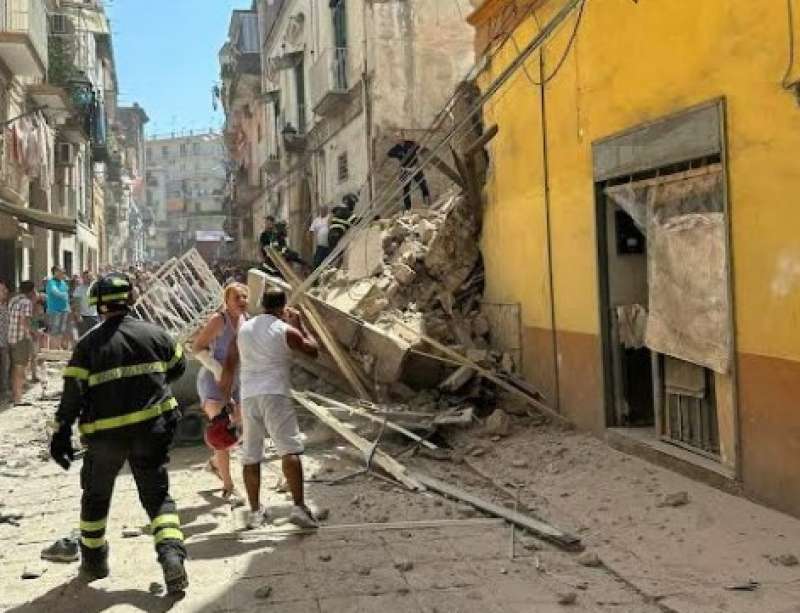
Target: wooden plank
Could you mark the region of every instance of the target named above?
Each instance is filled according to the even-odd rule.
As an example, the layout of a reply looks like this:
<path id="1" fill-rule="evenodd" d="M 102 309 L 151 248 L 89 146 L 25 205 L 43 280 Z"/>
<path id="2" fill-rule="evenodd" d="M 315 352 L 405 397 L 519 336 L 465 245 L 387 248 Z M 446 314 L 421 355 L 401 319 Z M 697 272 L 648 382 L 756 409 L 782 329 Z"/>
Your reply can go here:
<path id="1" fill-rule="evenodd" d="M 555 419 L 565 424 L 568 420 L 551 408 L 517 387 L 500 378 L 497 374 L 484 368 L 434 339 L 419 333 L 394 316 L 393 321 L 400 327 L 405 329 L 430 345 L 443 353 L 452 359 L 459 362 L 464 365 L 472 367 L 478 374 L 494 383 L 505 390 L 519 397 L 538 410 Z"/>
<path id="2" fill-rule="evenodd" d="M 439 449 L 436 445 L 428 441 L 423 439 L 414 433 L 395 423 L 379 416 L 373 414 L 359 407 L 345 404 L 313 392 L 306 392 L 304 395 L 314 400 L 356 415 L 377 423 L 385 423 L 387 428 L 402 434 L 408 438 L 432 450 Z"/>
<path id="3" fill-rule="evenodd" d="M 304 293 L 299 298 L 299 304 L 303 313 L 329 353 L 358 397 L 365 400 L 371 400 L 371 395 L 359 377 L 355 366 L 349 356 L 342 350 L 337 341 L 329 331 L 320 315 L 313 304 Z M 292 290 L 296 290 L 301 284 L 300 280 L 282 256 L 273 248 L 269 248 L 268 255 L 289 284 Z"/>
<path id="4" fill-rule="evenodd" d="M 471 518 L 463 519 L 413 520 L 382 523 L 364 523 L 329 525 L 323 525 L 316 529 L 310 530 L 304 530 L 287 523 L 265 529 L 228 532 L 218 532 L 190 537 L 186 540 L 196 543 L 213 540 L 241 540 L 261 538 L 279 535 L 296 534 L 317 534 L 327 532 L 364 531 L 380 531 L 428 529 L 449 528 L 472 528 L 485 528 L 498 527 L 506 524 L 502 518 Z M 31 541 L 25 544 L 48 543 L 52 541 L 43 540 L 41 541 Z"/>
<path id="5" fill-rule="evenodd" d="M 333 416 L 330 410 L 317 404 L 300 394 L 293 392 L 292 397 L 302 406 L 317 417 L 320 421 L 332 429 L 348 442 L 365 454 L 370 453 L 373 443 L 358 435 Z M 410 476 L 404 466 L 380 449 L 375 449 L 372 462 L 397 480 L 410 490 L 415 491 L 424 491 L 425 487 L 418 481 Z"/>
<path id="6" fill-rule="evenodd" d="M 471 158 L 482 150 L 498 133 L 499 129 L 497 124 L 493 124 L 479 137 L 469 146 L 465 152 L 465 158 Z"/>
<path id="7" fill-rule="evenodd" d="M 580 539 L 546 523 L 535 519 L 513 510 L 503 507 L 482 499 L 466 491 L 437 479 L 420 473 L 413 473 L 413 477 L 419 482 L 430 489 L 446 496 L 460 500 L 480 510 L 502 518 L 514 524 L 531 532 L 541 538 L 569 550 L 579 550 L 581 546 Z"/>

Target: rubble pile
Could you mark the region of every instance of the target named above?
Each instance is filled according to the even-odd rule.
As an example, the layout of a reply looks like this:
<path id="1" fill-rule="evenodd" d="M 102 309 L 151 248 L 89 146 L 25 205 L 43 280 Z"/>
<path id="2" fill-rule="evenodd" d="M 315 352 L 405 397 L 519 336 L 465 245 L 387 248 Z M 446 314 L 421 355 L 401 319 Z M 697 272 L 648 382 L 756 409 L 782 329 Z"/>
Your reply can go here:
<path id="1" fill-rule="evenodd" d="M 344 258 L 345 268 L 327 270 L 311 293 L 331 305 L 385 330 L 392 330 L 395 318 L 441 342 L 469 349 L 488 349 L 489 324 L 480 312 L 480 299 L 483 288 L 483 270 L 477 242 L 478 231 L 477 222 L 465 198 L 451 195 L 441 208 L 401 213 L 391 218 L 377 220 L 352 243 Z"/>
<path id="2" fill-rule="evenodd" d="M 514 365 L 510 356 L 491 349 L 491 321 L 480 311 L 485 277 L 478 242 L 480 231 L 477 214 L 466 198 L 460 195 L 449 195 L 431 209 L 404 212 L 389 218 L 376 220 L 353 240 L 344 256 L 342 268 L 332 268 L 324 272 L 311 295 L 334 308 L 367 322 L 386 334 L 428 354 L 436 354 L 420 340 L 420 333 L 450 347 L 484 367 L 512 372 Z M 413 401 L 415 410 L 440 410 L 471 399 L 480 399 L 479 405 L 492 405 L 493 395 L 487 385 L 474 380 L 474 369 L 445 362 L 449 368 L 436 386 L 409 381 L 392 383 L 388 395 L 395 400 Z M 351 353 L 370 377 L 381 357 L 352 346 Z M 412 330 L 398 326 L 398 320 Z"/>

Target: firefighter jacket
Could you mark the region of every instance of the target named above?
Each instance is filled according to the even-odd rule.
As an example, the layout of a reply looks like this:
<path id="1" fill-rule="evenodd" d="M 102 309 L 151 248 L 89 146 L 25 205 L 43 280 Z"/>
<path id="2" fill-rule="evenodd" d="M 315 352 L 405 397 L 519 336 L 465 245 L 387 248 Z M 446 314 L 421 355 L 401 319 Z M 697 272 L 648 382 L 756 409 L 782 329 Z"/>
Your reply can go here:
<path id="1" fill-rule="evenodd" d="M 91 330 L 80 339 L 64 372 L 64 390 L 56 418 L 60 423 L 71 424 L 78 418 L 80 434 L 89 437 L 111 437 L 131 435 L 150 430 L 157 420 L 160 424 L 175 422 L 179 417 L 178 404 L 172 393 L 169 383 L 179 378 L 185 371 L 186 361 L 181 347 L 161 328 L 126 314 L 109 318 Z"/>
<path id="2" fill-rule="evenodd" d="M 350 218 L 340 215 L 334 214 L 329 224 L 328 245 L 330 249 L 334 249 L 339 242 L 351 227 Z"/>

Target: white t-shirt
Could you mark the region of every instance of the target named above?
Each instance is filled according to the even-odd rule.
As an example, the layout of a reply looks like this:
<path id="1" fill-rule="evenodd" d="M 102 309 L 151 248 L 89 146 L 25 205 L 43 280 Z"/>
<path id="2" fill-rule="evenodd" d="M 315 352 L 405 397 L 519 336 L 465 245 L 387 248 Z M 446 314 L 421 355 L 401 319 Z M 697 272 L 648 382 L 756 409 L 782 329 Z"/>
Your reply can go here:
<path id="1" fill-rule="evenodd" d="M 289 325 L 272 315 L 259 315 L 242 324 L 238 333 L 238 347 L 240 358 L 240 378 L 242 399 L 268 394 L 289 396 L 291 385 L 290 375 L 292 362 L 290 349 L 286 338 Z"/>
<path id="2" fill-rule="evenodd" d="M 81 284 L 76 287 L 72 296 L 79 301 L 80 315 L 90 317 L 97 317 L 98 315 L 96 306 L 89 304 L 89 291 L 90 287 L 89 285 Z"/>
<path id="3" fill-rule="evenodd" d="M 326 216 L 324 217 L 316 217 L 313 221 L 309 229 L 309 231 L 314 233 L 316 246 L 328 247 L 328 242 L 329 226 L 330 216 Z"/>

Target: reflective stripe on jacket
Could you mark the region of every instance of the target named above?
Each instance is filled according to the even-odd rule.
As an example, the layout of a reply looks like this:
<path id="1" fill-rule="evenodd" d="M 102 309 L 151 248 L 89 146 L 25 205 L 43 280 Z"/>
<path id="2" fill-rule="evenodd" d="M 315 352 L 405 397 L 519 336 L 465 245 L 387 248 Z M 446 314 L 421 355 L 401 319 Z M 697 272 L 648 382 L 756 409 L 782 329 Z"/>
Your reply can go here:
<path id="1" fill-rule="evenodd" d="M 163 416 L 170 420 L 178 419 L 177 403 L 172 394 L 169 383 L 182 375 L 187 364 L 182 349 L 164 330 L 150 323 L 125 315 L 108 319 L 80 339 L 64 372 L 64 391 L 56 417 L 61 423 L 72 423 L 78 418 L 80 432 L 85 435 L 111 435 L 134 428 Z"/>

